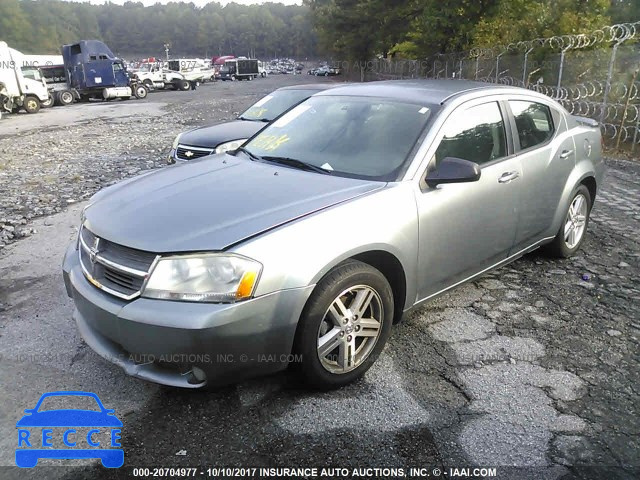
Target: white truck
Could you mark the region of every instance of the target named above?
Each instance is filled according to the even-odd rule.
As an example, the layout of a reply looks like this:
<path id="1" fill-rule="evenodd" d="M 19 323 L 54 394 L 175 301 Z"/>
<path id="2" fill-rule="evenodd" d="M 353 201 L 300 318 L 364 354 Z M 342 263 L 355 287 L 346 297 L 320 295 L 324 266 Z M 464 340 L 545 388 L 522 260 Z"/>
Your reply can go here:
<path id="1" fill-rule="evenodd" d="M 164 69 L 157 65 L 142 65 L 141 68 L 132 75 L 142 83 L 149 89 L 162 89 L 171 88 L 185 91 L 190 89 L 189 79 L 182 73 Z"/>
<path id="2" fill-rule="evenodd" d="M 213 81 L 215 80 L 215 72 L 211 65 L 207 66 L 204 60 L 200 59 L 193 59 L 181 58 L 168 61 L 168 68 L 172 71 L 179 72 L 184 75 L 187 80 L 200 82 Z"/>
<path id="3" fill-rule="evenodd" d="M 66 72 L 62 55 L 24 55 L 25 60 L 33 67 L 38 67 L 47 84 L 53 104 L 64 106 L 69 105 L 79 98 L 78 92 L 73 89 L 68 87 L 67 83 Z"/>
<path id="4" fill-rule="evenodd" d="M 37 113 L 42 106 L 51 106 L 53 102 L 48 90 L 47 85 L 38 68 L 30 65 L 28 61 L 22 53 L 8 46 L 6 42 L 0 42 L 0 111 L 16 112 L 23 108 L 29 113 Z"/>

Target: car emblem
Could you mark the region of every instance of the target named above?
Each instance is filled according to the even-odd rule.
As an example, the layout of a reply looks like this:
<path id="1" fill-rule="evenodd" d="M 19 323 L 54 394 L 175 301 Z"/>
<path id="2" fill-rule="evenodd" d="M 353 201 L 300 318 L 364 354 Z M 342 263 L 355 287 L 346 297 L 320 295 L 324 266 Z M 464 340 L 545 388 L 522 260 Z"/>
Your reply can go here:
<path id="1" fill-rule="evenodd" d="M 97 255 L 99 252 L 99 243 L 100 239 L 96 238 L 93 245 L 90 249 L 89 253 L 89 257 L 91 262 L 94 266 L 97 260 Z"/>
<path id="2" fill-rule="evenodd" d="M 187 151 L 186 153 L 185 151 L 185 156 L 190 158 L 191 157 L 195 154 L 191 151 Z"/>

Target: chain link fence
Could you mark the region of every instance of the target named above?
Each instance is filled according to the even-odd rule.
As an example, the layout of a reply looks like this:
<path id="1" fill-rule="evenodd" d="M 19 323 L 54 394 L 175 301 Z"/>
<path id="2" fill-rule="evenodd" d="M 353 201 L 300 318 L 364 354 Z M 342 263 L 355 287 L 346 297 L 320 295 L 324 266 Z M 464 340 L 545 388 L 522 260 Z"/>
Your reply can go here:
<path id="1" fill-rule="evenodd" d="M 603 135 L 611 145 L 627 144 L 633 152 L 640 148 L 640 31 L 640 21 L 604 27 L 588 34 L 566 35 L 543 38 L 463 52 L 441 54 L 422 60 L 375 59 L 367 62 L 333 62 L 348 79 L 356 81 L 421 78 L 460 78 L 523 87 L 540 92 L 558 101 L 572 114 L 593 118 L 600 122 Z"/>

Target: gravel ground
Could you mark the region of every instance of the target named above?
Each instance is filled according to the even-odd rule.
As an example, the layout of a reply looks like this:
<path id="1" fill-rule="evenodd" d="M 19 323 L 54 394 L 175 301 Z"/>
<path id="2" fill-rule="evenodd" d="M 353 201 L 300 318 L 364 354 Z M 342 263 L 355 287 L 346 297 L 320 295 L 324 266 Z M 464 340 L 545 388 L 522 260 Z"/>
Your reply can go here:
<path id="1" fill-rule="evenodd" d="M 59 266 L 67 243 L 75 233 L 83 201 L 100 187 L 151 168 L 162 167 L 173 137 L 185 128 L 231 118 L 262 95 L 284 84 L 308 82 L 308 77 L 278 76 L 259 81 L 205 85 L 194 92 L 159 92 L 139 101 L 57 107 L 28 118 L 27 114 L 4 117 L 0 122 L 0 301 L 0 385 L 0 420 L 0 475 L 4 478 L 105 478 L 131 476 L 135 466 L 199 466 L 242 466 L 427 467 L 498 466 L 498 479 L 634 479 L 639 477 L 640 386 L 640 162 L 608 159 L 608 176 L 595 204 L 586 244 L 572 260 L 551 260 L 536 252 L 458 289 L 421 308 L 396 327 L 380 360 L 361 381 L 339 391 L 320 394 L 302 390 L 288 373 L 244 382 L 213 392 L 191 392 L 156 386 L 132 379 L 94 354 L 80 339 L 71 318 L 72 305 L 64 293 Z M 81 462 L 72 467 L 47 467 L 52 461 L 29 471 L 12 468 L 16 420 L 47 390 L 76 389 L 94 391 L 123 421 L 124 470 L 115 472 Z"/>

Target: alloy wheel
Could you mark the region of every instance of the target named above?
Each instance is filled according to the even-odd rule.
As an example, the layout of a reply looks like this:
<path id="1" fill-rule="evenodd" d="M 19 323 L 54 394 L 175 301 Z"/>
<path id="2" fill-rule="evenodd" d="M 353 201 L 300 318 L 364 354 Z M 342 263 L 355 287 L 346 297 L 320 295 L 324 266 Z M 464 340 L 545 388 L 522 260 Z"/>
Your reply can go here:
<path id="1" fill-rule="evenodd" d="M 363 363 L 371 354 L 380 335 L 384 318 L 384 309 L 380 295 L 371 287 L 364 285 L 357 285 L 344 291 L 334 299 L 321 321 L 317 338 L 317 351 L 320 362 L 324 369 L 335 374 L 342 374 L 352 371 Z"/>
<path id="2" fill-rule="evenodd" d="M 587 200 L 583 194 L 578 194 L 573 200 L 568 212 L 564 228 L 564 240 L 568 248 L 571 249 L 575 248 L 580 242 L 583 236 L 585 230 L 587 215 Z"/>

